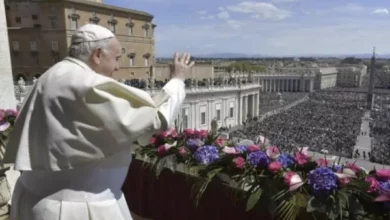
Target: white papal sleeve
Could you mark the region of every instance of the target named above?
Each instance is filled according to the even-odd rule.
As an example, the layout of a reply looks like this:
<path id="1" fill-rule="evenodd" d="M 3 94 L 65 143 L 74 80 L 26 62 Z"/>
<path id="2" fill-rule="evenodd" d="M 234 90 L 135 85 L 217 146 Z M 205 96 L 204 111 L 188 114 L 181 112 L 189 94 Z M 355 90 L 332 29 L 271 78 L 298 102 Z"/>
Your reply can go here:
<path id="1" fill-rule="evenodd" d="M 132 87 L 121 84 L 115 81 L 107 81 L 97 84 L 86 93 L 85 100 L 87 110 L 95 120 L 99 120 L 101 125 L 100 129 L 104 130 L 108 138 L 117 143 L 117 145 L 126 144 L 132 141 L 138 141 L 142 145 L 147 143 L 152 135 L 169 127 L 173 122 L 185 97 L 185 86 L 182 80 L 174 78 L 169 81 L 159 93 L 152 97 L 145 91 Z"/>

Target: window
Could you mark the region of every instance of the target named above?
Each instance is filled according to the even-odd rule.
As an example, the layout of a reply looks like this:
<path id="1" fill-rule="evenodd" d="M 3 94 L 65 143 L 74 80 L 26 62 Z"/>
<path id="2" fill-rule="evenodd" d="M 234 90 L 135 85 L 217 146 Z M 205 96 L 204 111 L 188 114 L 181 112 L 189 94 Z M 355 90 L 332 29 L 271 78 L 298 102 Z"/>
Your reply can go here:
<path id="1" fill-rule="evenodd" d="M 12 47 L 14 51 L 19 51 L 19 42 L 17 41 L 13 41 L 12 43 Z"/>
<path id="2" fill-rule="evenodd" d="M 234 104 L 235 103 L 231 102 L 229 104 L 229 117 L 232 118 L 234 117 Z"/>
<path id="3" fill-rule="evenodd" d="M 49 10 L 50 12 L 54 12 L 55 11 L 55 7 L 53 6 L 49 6 Z"/>
<path id="4" fill-rule="evenodd" d="M 206 113 L 205 112 L 201 112 L 201 125 L 205 125 L 206 123 Z"/>
<path id="5" fill-rule="evenodd" d="M 144 37 L 148 37 L 148 29 L 146 28 L 144 28 Z"/>
<path id="6" fill-rule="evenodd" d="M 21 23 L 21 17 L 16 17 L 15 19 L 16 23 Z"/>
<path id="7" fill-rule="evenodd" d="M 51 43 L 51 47 L 52 51 L 58 51 L 58 41 L 52 41 Z"/>
<path id="8" fill-rule="evenodd" d="M 146 60 L 144 60 L 145 66 L 149 66 L 149 57 L 145 57 L 144 59 Z"/>
<path id="9" fill-rule="evenodd" d="M 134 27 L 130 26 L 128 28 L 128 35 L 131 36 L 133 35 L 133 28 Z"/>
<path id="10" fill-rule="evenodd" d="M 51 16 L 50 18 L 49 16 L 51 28 L 56 28 L 57 26 L 57 17 L 53 16 Z"/>
<path id="11" fill-rule="evenodd" d="M 130 57 L 129 58 L 129 66 L 134 66 L 134 57 L 132 56 Z"/>
<path id="12" fill-rule="evenodd" d="M 201 106 L 200 109 L 200 121 L 201 125 L 205 125 L 206 123 L 206 106 Z"/>
<path id="13" fill-rule="evenodd" d="M 116 31 L 116 25 L 114 23 L 110 23 L 110 28 L 111 32 L 115 33 Z"/>
<path id="14" fill-rule="evenodd" d="M 121 53 L 123 56 L 126 52 L 126 49 L 124 48 L 121 49 Z"/>
<path id="15" fill-rule="evenodd" d="M 71 24 L 70 22 L 71 28 L 72 29 L 74 30 L 78 28 L 78 22 L 77 18 L 71 18 L 70 20 Z"/>
<path id="16" fill-rule="evenodd" d="M 33 51 L 37 51 L 37 42 L 35 41 L 30 41 L 30 50 Z"/>
<path id="17" fill-rule="evenodd" d="M 182 127 L 183 129 L 188 128 L 188 109 L 186 108 L 181 110 L 183 111 L 181 112 L 182 116 L 182 120 L 181 124 L 182 122 Z"/>
<path id="18" fill-rule="evenodd" d="M 36 15 L 32 15 L 32 20 L 38 20 L 38 16 Z"/>
<path id="19" fill-rule="evenodd" d="M 221 104 L 216 104 L 216 118 L 219 122 L 221 119 Z"/>

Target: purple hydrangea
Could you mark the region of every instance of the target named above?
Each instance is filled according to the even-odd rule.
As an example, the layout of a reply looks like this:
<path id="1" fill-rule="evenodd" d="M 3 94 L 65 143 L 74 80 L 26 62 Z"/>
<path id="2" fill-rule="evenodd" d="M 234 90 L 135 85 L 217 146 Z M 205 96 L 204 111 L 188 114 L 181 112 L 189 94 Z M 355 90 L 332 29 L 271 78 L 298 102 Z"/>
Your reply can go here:
<path id="1" fill-rule="evenodd" d="M 270 160 L 266 153 L 262 151 L 255 151 L 257 152 L 252 152 L 248 155 L 248 159 L 249 163 L 250 164 L 255 167 L 266 167 L 270 162 Z"/>
<path id="2" fill-rule="evenodd" d="M 330 169 L 326 167 L 320 167 L 310 171 L 310 172 L 308 176 L 308 183 L 311 188 L 315 197 L 326 197 L 330 195 L 337 187 L 337 177 L 334 172 Z"/>
<path id="3" fill-rule="evenodd" d="M 237 152 L 241 153 L 242 154 L 247 152 L 248 148 L 247 146 L 236 146 L 235 148 Z"/>
<path id="4" fill-rule="evenodd" d="M 334 172 L 338 172 L 342 171 L 343 167 L 342 165 L 336 165 L 336 164 L 332 166 L 332 168 Z"/>
<path id="5" fill-rule="evenodd" d="M 217 147 L 211 145 L 207 145 L 197 149 L 194 154 L 194 157 L 197 163 L 207 165 L 219 159 L 219 155 L 218 152 Z"/>
<path id="6" fill-rule="evenodd" d="M 188 139 L 186 143 L 187 147 L 191 149 L 191 150 L 195 150 L 200 147 L 204 145 L 204 142 L 202 140 L 195 138 L 197 139 Z"/>
<path id="7" fill-rule="evenodd" d="M 284 153 L 280 155 L 276 160 L 281 163 L 283 164 L 281 165 L 285 168 L 289 167 L 295 164 L 295 160 L 291 155 Z"/>

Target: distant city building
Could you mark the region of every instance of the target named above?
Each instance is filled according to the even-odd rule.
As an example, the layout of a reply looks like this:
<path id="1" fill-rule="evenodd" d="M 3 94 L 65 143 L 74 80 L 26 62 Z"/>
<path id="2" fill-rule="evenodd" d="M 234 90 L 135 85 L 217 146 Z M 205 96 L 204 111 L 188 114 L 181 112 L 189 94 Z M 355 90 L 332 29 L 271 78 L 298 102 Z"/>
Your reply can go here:
<path id="1" fill-rule="evenodd" d="M 33 76 L 38 77 L 43 73 L 51 66 L 66 56 L 70 45 L 70 41 L 73 31 L 84 24 L 89 23 L 99 24 L 111 30 L 117 37 L 121 43 L 122 47 L 122 57 L 120 61 L 120 70 L 114 74 L 114 78 L 123 78 L 127 79 L 136 78 L 146 78 L 150 77 L 150 67 L 155 64 L 154 30 L 156 25 L 152 23 L 153 15 L 145 12 L 103 4 L 101 0 L 92 1 L 80 0 L 44 1 L 21 1 L 5 0 L 6 14 L 8 29 L 13 73 L 16 81 L 21 77 L 28 81 L 32 80 Z"/>

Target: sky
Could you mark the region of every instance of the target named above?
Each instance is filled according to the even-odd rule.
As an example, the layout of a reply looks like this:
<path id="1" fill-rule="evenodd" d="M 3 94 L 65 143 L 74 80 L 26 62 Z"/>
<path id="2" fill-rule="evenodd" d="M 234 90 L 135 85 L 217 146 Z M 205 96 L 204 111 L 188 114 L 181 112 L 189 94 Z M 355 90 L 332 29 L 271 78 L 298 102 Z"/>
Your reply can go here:
<path id="1" fill-rule="evenodd" d="M 277 56 L 286 56 L 320 54 L 371 54 L 374 45 L 378 54 L 390 54 L 390 0 L 384 0 L 247 0 L 104 0 L 104 3 L 145 11 L 154 15 L 153 23 L 157 25 L 155 32 L 156 56 L 170 56 L 176 51 L 181 52 L 186 51 L 196 55 L 219 53 L 235 53 Z"/>

